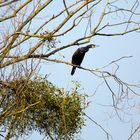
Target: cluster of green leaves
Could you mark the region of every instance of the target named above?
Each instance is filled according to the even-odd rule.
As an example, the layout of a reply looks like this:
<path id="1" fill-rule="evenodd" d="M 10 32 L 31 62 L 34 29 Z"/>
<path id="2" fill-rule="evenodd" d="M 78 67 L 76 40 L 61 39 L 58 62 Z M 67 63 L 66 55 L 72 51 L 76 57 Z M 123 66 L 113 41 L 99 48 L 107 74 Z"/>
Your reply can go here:
<path id="1" fill-rule="evenodd" d="M 13 137 L 23 136 L 24 135 L 28 135 L 34 131 L 39 131 L 40 133 L 45 135 L 51 139 L 69 139 L 73 138 L 75 134 L 79 132 L 84 124 L 84 110 L 86 106 L 86 100 L 85 102 L 86 95 L 83 95 L 77 92 L 78 88 L 76 88 L 70 91 L 66 91 L 55 86 L 50 82 L 46 79 L 40 78 L 40 77 L 33 80 L 26 80 L 24 79 L 9 81 L 10 86 L 5 90 L 0 91 L 1 96 L 0 101 L 0 105 L 1 110 L 0 115 L 0 122 L 1 126 L 5 126 L 8 129 L 6 139 Z M 9 91 L 12 89 L 11 94 Z"/>
<path id="2" fill-rule="evenodd" d="M 39 41 L 44 42 L 47 47 L 48 52 L 51 48 L 56 48 L 56 44 L 60 43 L 60 41 L 58 41 L 50 31 L 46 31 L 42 33 L 40 33 L 39 39 L 40 37 Z"/>

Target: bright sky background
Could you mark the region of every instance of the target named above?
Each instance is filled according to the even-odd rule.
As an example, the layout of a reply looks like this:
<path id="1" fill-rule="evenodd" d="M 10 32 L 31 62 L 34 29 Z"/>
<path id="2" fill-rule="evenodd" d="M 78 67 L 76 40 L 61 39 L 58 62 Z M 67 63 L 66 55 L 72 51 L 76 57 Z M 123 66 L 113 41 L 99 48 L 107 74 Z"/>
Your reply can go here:
<path id="1" fill-rule="evenodd" d="M 136 83 L 140 81 L 140 73 L 139 75 L 140 67 L 139 63 L 140 57 L 140 49 L 138 45 L 140 38 L 139 34 L 131 33 L 131 34 L 119 37 L 111 37 L 97 38 L 91 43 L 96 43 L 100 45 L 100 48 L 93 49 L 88 52 L 82 64 L 83 67 L 90 68 L 97 68 L 107 64 L 112 61 L 123 56 L 128 56 L 132 55 L 134 57 L 127 59 L 122 60 L 117 64 L 121 65 L 117 75 L 123 80 L 129 83 Z M 92 97 L 87 98 L 91 102 L 89 106 L 86 111 L 88 115 L 100 124 L 113 136 L 113 140 L 127 140 L 128 137 L 131 131 L 131 123 L 135 124 L 140 123 L 139 108 L 133 116 L 125 116 L 129 123 L 120 122 L 117 116 L 109 119 L 108 112 L 110 115 L 113 110 L 109 107 L 105 107 L 97 104 L 107 105 L 112 103 L 111 96 L 110 92 L 104 83 L 97 91 L 98 92 Z M 66 88 L 68 84 L 68 90 L 71 87 L 68 81 L 75 80 L 81 82 L 81 88 L 85 89 L 80 91 L 89 95 L 93 94 L 96 88 L 101 82 L 102 80 L 96 77 L 89 72 L 77 69 L 74 76 L 70 76 L 71 67 L 63 64 L 49 64 L 42 67 L 42 73 L 47 74 L 45 73 L 50 73 L 49 80 L 55 84 L 59 87 L 63 87 Z M 83 129 L 80 135 L 80 140 L 92 140 L 94 139 L 105 140 L 106 136 L 102 130 L 86 118 L 86 125 Z M 71 56 L 76 49 L 77 48 L 71 48 L 64 51 L 64 52 L 67 60 L 71 62 Z M 31 140 L 35 138 L 34 135 Z M 114 86 L 111 87 L 115 90 Z M 140 98 L 137 98 L 139 102 Z M 40 136 L 37 137 L 40 139 Z"/>
<path id="2" fill-rule="evenodd" d="M 92 69 L 104 66 L 113 60 L 117 59 L 123 56 L 128 56 L 132 55 L 132 58 L 124 59 L 119 62 L 118 63 L 120 67 L 117 74 L 122 80 L 131 83 L 136 83 L 140 82 L 140 45 L 139 47 L 140 35 L 135 32 L 127 35 L 116 37 L 95 37 L 89 42 L 100 45 L 100 48 L 91 49 L 86 55 L 84 60 L 81 66 L 87 68 Z M 105 84 L 102 84 L 97 91 L 95 95 L 88 98 L 87 100 L 91 102 L 86 110 L 86 114 L 100 124 L 107 132 L 113 136 L 113 140 L 127 140 L 131 132 L 131 127 L 132 123 L 136 125 L 140 122 L 140 108 L 136 108 L 135 112 L 130 110 L 129 114 L 134 113 L 131 115 L 124 115 L 123 113 L 119 113 L 123 119 L 125 116 L 125 123 L 120 121 L 117 116 L 110 118 L 108 116 L 114 113 L 114 109 L 110 107 L 102 105 L 108 105 L 112 104 L 112 100 L 110 91 Z M 103 80 L 86 71 L 79 69 L 77 69 L 73 77 L 70 75 L 71 67 L 67 65 L 63 64 L 49 63 L 45 62 L 41 68 L 40 73 L 44 75 L 46 74 L 50 74 L 48 78 L 53 83 L 57 86 L 61 88 L 69 89 L 73 86 L 70 81 L 75 80 L 81 82 L 81 94 L 86 92 L 89 96 L 94 94 L 96 88 Z M 79 138 L 76 139 L 83 140 L 106 140 L 106 136 L 104 132 L 97 126 L 87 118 L 85 116 L 86 120 L 86 126 L 83 128 Z M 81 32 L 86 28 L 83 28 L 85 23 L 80 25 L 81 30 L 75 31 L 67 35 L 62 38 L 60 46 L 63 44 L 66 44 L 78 36 L 80 32 Z M 66 49 L 60 53 L 65 56 L 64 60 L 70 62 L 72 55 L 77 48 L 83 46 L 74 46 L 76 47 Z M 40 140 L 44 137 L 35 132 L 29 139 L 32 140 Z M 117 92 L 116 86 L 112 80 L 107 81 L 112 85 L 112 89 Z M 138 103 L 140 100 L 139 96 L 134 100 L 130 103 L 135 103 L 138 107 Z M 55 9 L 56 11 L 60 9 L 62 5 L 58 1 L 58 9 Z M 95 12 L 102 10 L 102 7 L 95 8 Z M 96 21 L 96 16 L 94 16 L 92 22 Z M 113 66 L 109 70 L 113 70 L 117 67 Z M 34 29 L 38 24 L 39 23 L 34 23 Z M 54 9 L 50 6 L 49 12 Z M 44 16 L 47 11 L 46 11 L 41 15 Z M 53 28 L 54 24 L 49 28 Z M 139 139 L 137 136 L 135 140 Z M 55 54 L 53 57 L 56 58 Z"/>
<path id="3" fill-rule="evenodd" d="M 139 34 L 131 33 L 131 34 L 119 37 L 109 37 L 100 39 L 96 39 L 95 42 L 101 46 L 101 47 L 94 50 L 90 50 L 87 54 L 82 64 L 83 67 L 90 68 L 96 68 L 106 64 L 115 59 L 119 58 L 123 56 L 127 56 L 131 55 L 134 57 L 127 59 L 119 61 L 120 67 L 118 74 L 121 78 L 121 79 L 130 83 L 136 82 L 140 82 L 140 73 L 139 75 L 140 67 L 139 61 L 140 59 L 140 49 L 138 45 L 140 38 Z M 100 124 L 113 136 L 113 140 L 127 140 L 128 137 L 131 131 L 131 123 L 137 124 L 140 123 L 140 112 L 137 107 L 136 114 L 132 116 L 125 117 L 131 122 L 128 123 L 120 122 L 120 120 L 116 117 L 108 119 L 108 113 L 114 112 L 111 108 L 103 106 L 97 105 L 99 104 L 106 105 L 111 103 L 111 93 L 105 85 L 101 85 L 94 97 L 87 98 L 91 102 L 86 110 L 87 114 L 88 115 Z M 69 81 L 74 80 L 81 82 L 81 89 L 83 88 L 85 89 L 80 91 L 89 95 L 93 94 L 96 88 L 101 82 L 101 80 L 88 72 L 81 70 L 77 69 L 73 77 L 70 75 L 71 67 L 63 64 L 49 64 L 42 67 L 42 73 L 47 74 L 45 73 L 50 73 L 49 80 L 59 87 L 64 87 L 64 88 L 68 87 L 70 89 Z M 86 125 L 83 129 L 80 135 L 80 140 L 94 140 L 92 139 L 105 140 L 106 136 L 101 129 L 86 118 Z M 71 58 L 71 54 L 76 50 L 74 49 L 68 49 L 64 52 L 66 53 L 66 57 L 70 62 Z M 38 134 L 34 133 L 30 139 L 31 140 L 40 139 L 43 137 Z M 137 98 L 139 102 L 140 98 Z"/>

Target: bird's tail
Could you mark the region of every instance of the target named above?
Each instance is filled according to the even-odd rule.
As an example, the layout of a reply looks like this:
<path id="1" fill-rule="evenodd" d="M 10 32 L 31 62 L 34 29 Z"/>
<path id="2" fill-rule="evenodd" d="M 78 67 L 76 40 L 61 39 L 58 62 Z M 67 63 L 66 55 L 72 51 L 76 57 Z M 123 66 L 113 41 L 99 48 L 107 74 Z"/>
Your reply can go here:
<path id="1" fill-rule="evenodd" d="M 76 68 L 76 67 L 73 66 L 71 73 L 72 76 L 75 72 Z"/>

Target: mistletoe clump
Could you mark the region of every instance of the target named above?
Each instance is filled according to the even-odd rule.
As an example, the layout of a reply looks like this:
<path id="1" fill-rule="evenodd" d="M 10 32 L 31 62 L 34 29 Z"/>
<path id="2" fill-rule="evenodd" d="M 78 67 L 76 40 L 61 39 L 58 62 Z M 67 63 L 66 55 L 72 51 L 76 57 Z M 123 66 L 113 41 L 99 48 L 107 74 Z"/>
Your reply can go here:
<path id="1" fill-rule="evenodd" d="M 40 78 L 40 77 L 33 80 L 27 80 L 23 78 L 18 79 L 11 81 L 1 81 L 0 94 L 1 98 L 0 99 L 0 106 L 1 110 L 0 115 L 0 121 L 1 127 L 5 126 L 7 129 L 6 139 L 10 139 L 12 137 L 17 137 L 25 135 L 28 135 L 35 130 L 38 131 L 51 139 L 68 139 L 73 138 L 75 134 L 79 132 L 84 124 L 84 118 L 83 113 L 86 106 L 85 99 L 85 95 L 81 95 L 77 90 L 77 87 L 71 91 L 66 91 L 55 86 L 50 82 L 46 79 Z"/>

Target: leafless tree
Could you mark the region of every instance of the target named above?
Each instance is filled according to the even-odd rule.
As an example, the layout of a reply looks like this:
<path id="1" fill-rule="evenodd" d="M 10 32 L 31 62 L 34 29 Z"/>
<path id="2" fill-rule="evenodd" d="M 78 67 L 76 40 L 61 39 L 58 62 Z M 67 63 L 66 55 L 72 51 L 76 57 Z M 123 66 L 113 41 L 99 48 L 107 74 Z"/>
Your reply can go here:
<path id="1" fill-rule="evenodd" d="M 1 27 L 0 35 L 0 60 L 1 76 L 1 80 L 5 80 L 6 75 L 15 76 L 15 70 L 19 71 L 22 66 L 28 68 L 33 71 L 39 67 L 42 63 L 40 62 L 48 61 L 73 66 L 70 62 L 65 61 L 59 57 L 61 59 L 58 59 L 58 55 L 62 50 L 79 45 L 86 44 L 90 43 L 90 40 L 98 36 L 121 36 L 132 32 L 139 33 L 140 31 L 140 21 L 138 20 L 140 17 L 140 10 L 139 12 L 140 5 L 139 0 L 134 0 L 128 1 L 124 0 L 73 0 L 69 1 L 63 0 L 58 1 L 50 0 L 8 0 L 4 0 L 0 2 L 0 29 Z M 112 61 L 108 64 L 100 68 L 92 69 L 76 66 L 83 70 L 87 71 L 96 76 L 103 79 L 106 85 L 109 89 L 111 93 L 112 99 L 112 105 L 118 117 L 121 119 L 118 112 L 121 108 L 121 102 L 124 98 L 129 99 L 129 94 L 133 94 L 136 96 L 140 96 L 140 95 L 133 90 L 133 88 L 139 88 L 139 85 L 133 85 L 123 81 L 116 73 L 119 68 L 118 61 L 124 59 L 132 57 L 130 56 L 123 56 L 120 58 Z M 113 79 L 117 85 L 120 89 L 118 93 L 114 93 L 111 87 L 108 82 L 109 78 Z M 105 68 L 115 64 L 117 67 L 113 73 L 105 70 Z M 63 42 L 64 38 L 73 35 L 73 31 L 77 33 L 76 37 L 70 39 L 67 43 Z M 139 130 L 139 125 L 130 136 L 129 139 Z M 84 32 L 80 32 L 82 23 L 84 22 Z M 123 1 L 124 5 L 121 5 L 122 1 Z M 11 74 L 7 72 L 11 70 Z M 112 20 L 113 17 L 116 20 Z"/>

